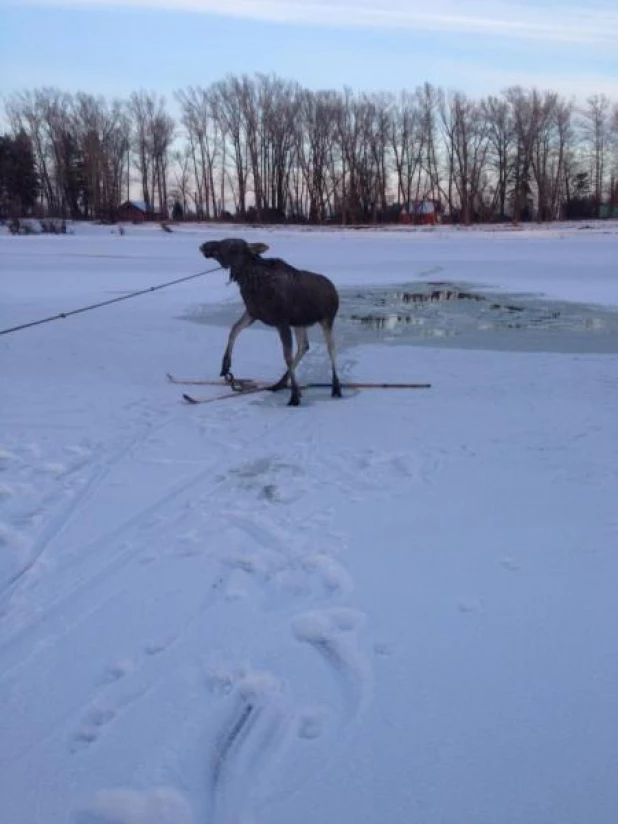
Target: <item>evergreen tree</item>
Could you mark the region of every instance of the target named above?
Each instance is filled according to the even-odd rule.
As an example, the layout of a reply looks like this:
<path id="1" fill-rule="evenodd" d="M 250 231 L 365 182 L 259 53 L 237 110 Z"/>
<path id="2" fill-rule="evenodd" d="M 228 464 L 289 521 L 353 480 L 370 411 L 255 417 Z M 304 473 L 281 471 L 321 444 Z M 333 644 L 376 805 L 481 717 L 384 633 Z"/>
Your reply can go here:
<path id="1" fill-rule="evenodd" d="M 14 137 L 5 134 L 0 137 L 0 212 L 3 217 L 25 215 L 32 209 L 36 202 L 39 191 L 39 184 L 36 168 L 33 148 L 29 137 L 22 130 Z"/>

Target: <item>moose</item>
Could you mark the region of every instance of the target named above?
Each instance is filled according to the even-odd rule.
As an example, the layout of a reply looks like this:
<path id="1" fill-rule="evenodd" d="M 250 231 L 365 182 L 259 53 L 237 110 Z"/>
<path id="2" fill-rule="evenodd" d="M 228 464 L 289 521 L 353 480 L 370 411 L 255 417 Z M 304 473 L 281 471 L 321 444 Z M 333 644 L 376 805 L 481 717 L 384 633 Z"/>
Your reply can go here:
<path id="1" fill-rule="evenodd" d="M 216 260 L 222 268 L 230 271 L 230 280 L 238 284 L 246 310 L 231 328 L 222 361 L 221 376 L 227 376 L 231 369 L 233 348 L 238 335 L 257 320 L 278 330 L 281 341 L 287 370 L 278 381 L 268 388 L 273 391 L 284 389 L 291 380 L 291 393 L 288 406 L 299 406 L 301 393 L 294 373 L 309 348 L 307 329 L 318 322 L 323 330 L 332 368 L 332 397 L 342 397 L 341 386 L 336 370 L 333 326 L 339 307 L 339 295 L 333 283 L 325 275 L 297 269 L 281 259 L 260 257 L 270 247 L 263 243 L 250 243 L 238 238 L 229 238 L 217 241 L 207 241 L 199 247 L 204 257 Z M 293 355 L 292 330 L 297 342 L 297 355 Z"/>

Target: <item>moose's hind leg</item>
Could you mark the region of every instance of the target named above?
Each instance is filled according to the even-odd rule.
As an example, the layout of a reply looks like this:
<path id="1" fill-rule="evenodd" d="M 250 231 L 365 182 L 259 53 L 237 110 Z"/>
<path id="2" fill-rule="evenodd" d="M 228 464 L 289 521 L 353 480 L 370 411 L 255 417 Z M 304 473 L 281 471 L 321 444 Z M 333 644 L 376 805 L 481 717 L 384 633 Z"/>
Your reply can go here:
<path id="1" fill-rule="evenodd" d="M 297 351 L 291 369 L 295 371 L 302 358 L 309 349 L 308 337 L 306 328 L 302 327 L 295 327 L 294 332 L 297 343 Z M 268 388 L 272 391 L 278 391 L 287 387 L 290 373 L 290 369 L 286 369 L 279 381 Z"/>
<path id="2" fill-rule="evenodd" d="M 321 322 L 321 324 L 325 338 L 330 359 L 332 368 L 332 389 L 331 393 L 332 397 L 342 397 L 341 385 L 336 371 L 335 354 L 335 347 L 333 335 L 333 327 L 334 319 L 328 319 Z"/>
<path id="3" fill-rule="evenodd" d="M 293 355 L 292 334 L 290 326 L 283 326 L 278 329 L 283 348 L 283 352 L 287 368 L 286 376 L 289 375 L 291 382 L 291 394 L 288 406 L 298 406 L 300 403 L 300 393 L 294 371 L 295 359 Z"/>

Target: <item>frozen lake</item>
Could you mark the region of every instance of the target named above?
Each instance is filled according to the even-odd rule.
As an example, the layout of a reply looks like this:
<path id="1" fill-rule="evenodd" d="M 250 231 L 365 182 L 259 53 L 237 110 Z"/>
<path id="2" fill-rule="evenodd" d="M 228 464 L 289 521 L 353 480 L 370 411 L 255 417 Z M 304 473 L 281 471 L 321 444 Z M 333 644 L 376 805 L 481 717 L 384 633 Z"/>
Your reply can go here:
<path id="1" fill-rule="evenodd" d="M 229 326 L 241 313 L 238 291 L 221 271 L 161 291 L 0 337 L 0 817 L 2 824 L 377 824 L 615 824 L 618 807 L 618 624 L 615 611 L 618 586 L 618 358 L 616 346 L 618 226 L 601 222 L 591 226 L 373 231 L 187 226 L 165 234 L 157 226 L 127 227 L 123 236 L 105 227 L 77 225 L 71 237 L 0 237 L 0 329 L 52 315 L 204 270 L 199 243 L 233 234 L 268 243 L 272 255 L 331 276 L 343 297 L 336 335 L 341 380 L 429 382 L 431 389 L 345 392 L 340 400 L 321 390 L 305 390 L 300 408 L 287 408 L 287 393 L 262 393 L 190 407 L 164 373 L 207 379 L 217 378 Z M 279 378 L 284 364 L 277 333 L 255 323 L 235 343 L 233 372 L 242 377 Z M 328 355 L 316 329 L 298 379 L 329 379 Z M 226 392 L 220 387 L 192 387 L 206 399 Z"/>

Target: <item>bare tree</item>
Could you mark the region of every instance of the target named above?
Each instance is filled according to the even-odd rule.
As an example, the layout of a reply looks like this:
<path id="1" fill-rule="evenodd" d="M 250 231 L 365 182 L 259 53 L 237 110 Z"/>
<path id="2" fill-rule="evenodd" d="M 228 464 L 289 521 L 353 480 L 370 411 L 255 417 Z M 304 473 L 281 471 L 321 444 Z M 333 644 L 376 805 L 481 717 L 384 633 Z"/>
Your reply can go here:
<path id="1" fill-rule="evenodd" d="M 335 92 L 313 92 L 305 89 L 300 93 L 299 112 L 295 134 L 295 145 L 297 159 L 307 191 L 308 199 L 308 217 L 311 222 L 323 221 L 327 215 L 328 189 L 328 169 L 329 151 L 334 139 L 334 124 L 338 101 Z M 297 193 L 296 198 L 298 210 L 300 204 Z"/>
<path id="2" fill-rule="evenodd" d="M 586 107 L 583 112 L 583 129 L 586 145 L 589 153 L 594 191 L 594 195 L 597 205 L 602 202 L 603 197 L 606 157 L 609 142 L 610 132 L 611 102 L 605 95 L 592 95 L 588 98 Z"/>
<path id="3" fill-rule="evenodd" d="M 394 108 L 390 122 L 390 139 L 394 160 L 397 183 L 397 198 L 399 203 L 407 207 L 413 196 L 414 179 L 419 177 L 422 170 L 422 161 L 424 133 L 421 127 L 421 112 L 416 99 L 406 92 L 402 92 L 398 104 Z"/>
<path id="4" fill-rule="evenodd" d="M 231 177 L 225 165 L 222 170 L 233 185 L 233 194 L 237 210 L 241 218 L 246 217 L 247 201 L 248 154 L 244 119 L 242 111 L 242 101 L 243 93 L 242 82 L 233 76 L 228 76 L 225 80 L 219 81 L 212 89 L 214 97 L 214 109 L 220 128 L 225 140 L 230 142 L 234 167 L 235 177 Z"/>
<path id="5" fill-rule="evenodd" d="M 481 105 L 471 100 L 461 93 L 457 92 L 451 95 L 443 97 L 440 103 L 440 112 L 448 162 L 449 195 L 449 207 L 453 209 L 453 184 L 455 189 L 463 223 L 470 224 L 475 212 L 481 208 L 481 184 L 483 180 L 489 143 L 488 138 L 489 127 Z"/>
<path id="6" fill-rule="evenodd" d="M 116 100 L 109 105 L 104 98 L 80 93 L 76 96 L 73 106 L 74 131 L 81 151 L 84 174 L 87 184 L 87 202 L 85 206 L 86 216 L 113 218 L 122 196 L 123 163 L 129 146 L 130 132 L 130 121 L 122 103 Z"/>
<path id="7" fill-rule="evenodd" d="M 133 132 L 133 148 L 137 155 L 136 163 L 140 176 L 141 182 L 142 196 L 147 208 L 151 208 L 152 204 L 151 197 L 150 180 L 153 167 L 149 124 L 153 114 L 154 103 L 151 97 L 144 91 L 132 93 L 129 103 L 129 110 L 132 118 Z"/>
<path id="8" fill-rule="evenodd" d="M 442 186 L 438 160 L 437 143 L 437 114 L 441 95 L 439 91 L 429 83 L 425 83 L 422 87 L 417 89 L 416 94 L 421 114 L 421 120 L 420 127 L 422 131 L 422 167 L 425 174 L 424 179 L 419 175 L 417 181 L 417 186 L 415 196 L 417 200 L 430 194 L 433 200 L 446 195 Z"/>
<path id="9" fill-rule="evenodd" d="M 218 217 L 217 192 L 215 182 L 215 171 L 217 160 L 222 160 L 222 143 L 219 122 L 216 112 L 216 96 L 211 89 L 200 87 L 191 87 L 176 94 L 181 107 L 182 123 L 188 136 L 195 185 L 197 193 L 196 200 L 196 207 L 199 217 L 209 218 L 212 210 L 212 217 Z"/>
<path id="10" fill-rule="evenodd" d="M 512 207 L 513 221 L 518 222 L 521 218 L 522 212 L 531 206 L 531 191 L 532 159 L 538 112 L 537 107 L 538 91 L 527 92 L 520 87 L 511 87 L 506 92 L 506 98 L 509 104 L 514 128 L 515 140 L 515 150 L 513 164 L 512 199 Z"/>
<path id="11" fill-rule="evenodd" d="M 185 145 L 184 149 L 175 151 L 172 156 L 174 163 L 173 169 L 174 175 L 174 187 L 172 191 L 172 196 L 175 201 L 181 205 L 183 217 L 186 217 L 189 209 L 189 200 L 191 199 L 192 177 L 191 171 L 192 155 L 191 146 Z"/>
<path id="12" fill-rule="evenodd" d="M 507 194 L 513 170 L 512 153 L 515 137 L 515 131 L 510 108 L 507 100 L 492 96 L 488 96 L 482 103 L 484 117 L 487 123 L 489 147 L 488 156 L 488 164 L 495 182 L 494 191 L 493 212 L 498 214 L 499 219 L 504 219 L 506 214 Z"/>
<path id="13" fill-rule="evenodd" d="M 615 207 L 618 203 L 618 103 L 614 103 L 610 120 L 610 139 L 611 153 L 610 176 L 610 204 Z"/>
<path id="14" fill-rule="evenodd" d="M 296 132 L 300 109 L 300 87 L 295 83 L 290 83 L 275 77 L 268 78 L 260 76 L 260 96 L 262 108 L 262 128 L 260 138 L 261 175 L 263 187 L 264 205 L 275 216 L 284 217 L 290 197 L 289 188 L 292 169 L 295 162 L 297 149 Z"/>

